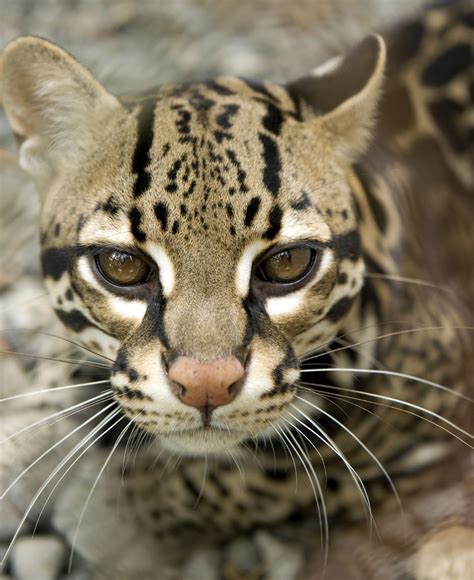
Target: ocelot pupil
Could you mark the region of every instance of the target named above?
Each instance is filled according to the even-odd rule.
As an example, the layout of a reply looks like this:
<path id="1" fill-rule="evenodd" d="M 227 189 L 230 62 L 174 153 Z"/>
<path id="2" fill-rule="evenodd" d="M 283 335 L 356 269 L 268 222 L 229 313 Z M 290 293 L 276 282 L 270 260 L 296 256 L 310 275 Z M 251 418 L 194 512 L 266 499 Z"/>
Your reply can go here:
<path id="1" fill-rule="evenodd" d="M 112 250 L 100 253 L 97 258 L 97 263 L 100 271 L 107 280 L 118 285 L 134 285 L 145 281 L 149 277 L 150 269 L 144 261 L 137 257 L 127 253 L 116 250 Z"/>

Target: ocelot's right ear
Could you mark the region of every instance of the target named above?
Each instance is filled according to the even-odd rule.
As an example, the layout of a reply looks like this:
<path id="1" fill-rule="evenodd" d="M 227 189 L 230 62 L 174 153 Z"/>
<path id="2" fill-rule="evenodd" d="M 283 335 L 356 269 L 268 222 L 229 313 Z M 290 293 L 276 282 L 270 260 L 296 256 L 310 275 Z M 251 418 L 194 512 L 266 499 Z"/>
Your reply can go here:
<path id="1" fill-rule="evenodd" d="M 106 91 L 90 72 L 64 50 L 49 41 L 36 37 L 20 37 L 6 46 L 0 59 L 1 99 L 9 122 L 20 143 L 19 163 L 22 168 L 32 176 L 40 192 L 44 194 L 58 174 L 72 164 L 76 164 L 103 132 L 104 126 L 113 114 L 123 109 L 117 99 Z"/>

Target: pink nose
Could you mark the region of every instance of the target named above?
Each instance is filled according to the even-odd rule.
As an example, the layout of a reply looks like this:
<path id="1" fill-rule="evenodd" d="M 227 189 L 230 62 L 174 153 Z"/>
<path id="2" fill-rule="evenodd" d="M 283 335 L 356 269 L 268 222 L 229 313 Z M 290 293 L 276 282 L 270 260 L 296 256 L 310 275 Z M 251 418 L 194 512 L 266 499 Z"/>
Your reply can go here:
<path id="1" fill-rule="evenodd" d="M 174 361 L 169 370 L 169 376 L 172 382 L 172 390 L 184 404 L 195 407 L 202 411 L 209 412 L 216 408 L 230 403 L 238 394 L 242 388 L 245 371 L 243 366 L 237 358 L 231 357 L 210 362 L 201 362 L 191 357 L 181 356 Z"/>

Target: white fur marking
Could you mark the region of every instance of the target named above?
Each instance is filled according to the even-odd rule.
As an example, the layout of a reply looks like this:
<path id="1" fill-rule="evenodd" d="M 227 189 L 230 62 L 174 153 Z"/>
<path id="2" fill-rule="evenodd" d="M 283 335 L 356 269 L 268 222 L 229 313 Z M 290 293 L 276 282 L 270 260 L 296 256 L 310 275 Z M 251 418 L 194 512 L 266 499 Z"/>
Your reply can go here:
<path id="1" fill-rule="evenodd" d="M 239 261 L 236 269 L 235 282 L 238 295 L 243 298 L 248 294 L 252 269 L 253 263 L 257 255 L 264 250 L 267 245 L 264 241 L 260 240 L 252 243 L 246 247 Z"/>
<path id="2" fill-rule="evenodd" d="M 174 269 L 171 260 L 166 252 L 164 248 L 152 242 L 148 242 L 145 247 L 146 250 L 158 266 L 161 284 L 163 288 L 164 297 L 168 297 L 171 293 L 174 287 L 175 281 Z"/>

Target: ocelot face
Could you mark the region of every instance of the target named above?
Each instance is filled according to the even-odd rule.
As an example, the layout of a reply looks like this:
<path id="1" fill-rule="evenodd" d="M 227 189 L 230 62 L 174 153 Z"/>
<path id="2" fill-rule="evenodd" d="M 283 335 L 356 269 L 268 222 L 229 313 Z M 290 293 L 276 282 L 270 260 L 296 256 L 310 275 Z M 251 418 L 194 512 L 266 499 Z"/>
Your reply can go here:
<path id="1" fill-rule="evenodd" d="M 21 39 L 7 48 L 5 106 L 13 127 L 23 141 L 20 162 L 33 175 L 44 194 L 42 222 L 42 261 L 46 284 L 59 317 L 84 345 L 112 359 L 111 385 L 126 414 L 174 451 L 193 453 L 223 451 L 278 426 L 295 395 L 299 356 L 331 339 L 349 314 L 362 284 L 364 270 L 353 197 L 346 175 L 347 166 L 365 146 L 381 80 L 384 52 L 380 41 L 372 37 L 326 74 L 283 87 L 224 77 L 204 83 L 163 87 L 153 94 L 119 101 L 107 93 L 75 60 L 58 48 L 40 39 Z M 353 86 L 344 86 L 345 70 L 362 60 L 365 64 Z M 323 90 L 318 104 L 311 103 L 308 91 L 332 86 L 330 100 Z"/>

